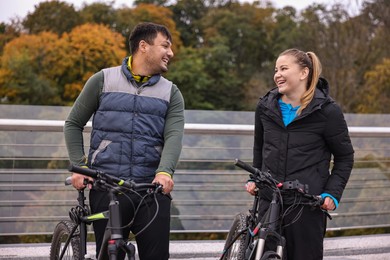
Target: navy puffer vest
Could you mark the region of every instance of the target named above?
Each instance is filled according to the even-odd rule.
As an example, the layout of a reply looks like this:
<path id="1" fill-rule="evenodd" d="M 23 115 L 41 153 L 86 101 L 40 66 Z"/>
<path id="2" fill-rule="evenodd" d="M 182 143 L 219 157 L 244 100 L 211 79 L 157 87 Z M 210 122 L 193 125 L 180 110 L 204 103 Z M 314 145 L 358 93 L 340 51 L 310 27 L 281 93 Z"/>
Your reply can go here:
<path id="1" fill-rule="evenodd" d="M 104 69 L 104 82 L 98 110 L 94 113 L 88 161 L 91 168 L 100 170 L 124 179 L 132 179 L 137 182 L 151 182 L 155 176 L 155 172 L 159 164 L 164 143 L 164 131 L 165 119 L 171 95 L 172 83 L 161 76 L 155 75 L 146 83 L 140 87 L 134 86 L 129 78 L 129 73 L 121 66 Z M 151 81 L 153 85 L 148 85 Z"/>

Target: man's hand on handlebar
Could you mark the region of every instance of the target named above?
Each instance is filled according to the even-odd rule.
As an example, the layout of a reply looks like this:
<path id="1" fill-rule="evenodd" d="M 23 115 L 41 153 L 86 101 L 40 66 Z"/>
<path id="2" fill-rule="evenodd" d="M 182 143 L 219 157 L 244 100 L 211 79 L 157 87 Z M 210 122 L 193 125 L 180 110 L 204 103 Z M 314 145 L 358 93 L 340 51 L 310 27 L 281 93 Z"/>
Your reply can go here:
<path id="1" fill-rule="evenodd" d="M 255 182 L 251 181 L 248 181 L 245 186 L 246 190 L 246 191 L 252 195 L 256 195 L 257 189 L 256 184 L 255 186 Z"/>
<path id="2" fill-rule="evenodd" d="M 163 193 L 168 194 L 172 191 L 174 186 L 174 182 L 171 177 L 164 173 L 162 174 L 157 173 L 152 183 L 158 183 L 163 186 Z"/>
<path id="3" fill-rule="evenodd" d="M 88 186 L 89 189 L 93 188 L 92 187 L 93 178 L 80 174 L 76 173 L 72 173 L 72 184 L 75 189 L 80 190 Z M 87 179 L 86 180 L 86 181 L 83 180 Z"/>

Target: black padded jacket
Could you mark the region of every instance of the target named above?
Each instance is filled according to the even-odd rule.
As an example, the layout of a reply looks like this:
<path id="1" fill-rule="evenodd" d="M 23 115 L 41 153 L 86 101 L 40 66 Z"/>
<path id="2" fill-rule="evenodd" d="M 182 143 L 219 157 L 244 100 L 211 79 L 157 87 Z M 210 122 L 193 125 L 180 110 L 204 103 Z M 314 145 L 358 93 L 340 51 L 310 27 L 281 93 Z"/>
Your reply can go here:
<path id="1" fill-rule="evenodd" d="M 254 158 L 253 166 L 264 171 L 270 171 L 273 176 L 281 182 L 293 180 L 298 180 L 304 184 L 308 184 L 310 194 L 317 195 L 324 193 L 328 193 L 335 197 L 339 202 L 352 170 L 354 158 L 354 152 L 349 135 L 347 126 L 341 109 L 328 94 L 329 87 L 326 79 L 320 78 L 312 101 L 288 126 L 284 125 L 280 108 L 278 102 L 280 95 L 277 88 L 273 89 L 260 99 L 256 109 L 255 120 Z M 269 198 L 269 194 L 266 189 L 262 193 L 262 197 Z M 334 162 L 330 172 L 331 156 Z"/>

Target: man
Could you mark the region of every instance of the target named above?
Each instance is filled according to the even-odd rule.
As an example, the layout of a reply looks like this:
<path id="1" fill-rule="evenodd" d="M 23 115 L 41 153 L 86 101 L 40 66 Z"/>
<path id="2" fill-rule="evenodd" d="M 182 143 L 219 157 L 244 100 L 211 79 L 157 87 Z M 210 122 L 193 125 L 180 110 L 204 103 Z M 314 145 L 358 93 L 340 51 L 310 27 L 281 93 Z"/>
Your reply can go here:
<path id="1" fill-rule="evenodd" d="M 174 185 L 172 178 L 181 151 L 184 128 L 184 101 L 179 88 L 160 75 L 168 70 L 168 63 L 173 56 L 171 35 L 167 28 L 161 25 L 150 23 L 140 23 L 134 29 L 129 38 L 131 56 L 125 58 L 121 66 L 105 69 L 95 74 L 88 80 L 76 101 L 65 123 L 64 133 L 70 159 L 73 164 L 99 170 L 124 179 L 131 179 L 139 183 L 160 183 L 163 187 L 163 194 L 158 195 L 159 207 L 159 214 L 149 227 L 136 236 L 139 255 L 141 260 L 169 259 L 170 210 L 171 200 L 169 195 Z M 156 209 L 152 202 L 139 208 L 131 230 L 136 235 L 153 217 Z M 92 213 L 108 209 L 109 198 L 107 193 L 92 189 L 89 196 Z M 129 224 L 139 201 L 134 197 L 134 205 L 124 196 L 119 196 L 123 225 Z M 88 156 L 84 156 L 82 130 L 93 114 L 93 125 Z M 107 221 L 94 221 L 94 229 L 98 253 L 101 246 Z M 72 183 L 76 189 L 84 188 L 84 176 L 73 172 Z M 125 228 L 122 233 L 126 239 L 129 234 L 130 228 Z"/>

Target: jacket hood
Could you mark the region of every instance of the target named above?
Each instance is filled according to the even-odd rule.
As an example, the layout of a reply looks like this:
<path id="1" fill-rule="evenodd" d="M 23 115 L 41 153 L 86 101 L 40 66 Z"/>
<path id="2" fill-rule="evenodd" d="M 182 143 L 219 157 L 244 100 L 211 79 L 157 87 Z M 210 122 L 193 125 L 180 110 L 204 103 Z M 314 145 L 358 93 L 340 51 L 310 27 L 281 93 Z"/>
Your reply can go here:
<path id="1" fill-rule="evenodd" d="M 318 82 L 316 88 L 321 91 L 326 95 L 324 96 L 328 96 L 329 94 L 329 85 L 326 79 L 321 77 L 320 77 Z"/>
<path id="2" fill-rule="evenodd" d="M 334 101 L 329 95 L 329 85 L 326 79 L 320 77 L 318 83 L 317 82 L 315 93 L 312 101 L 309 105 L 308 107 L 313 107 L 317 105 L 321 105 L 328 102 L 334 102 Z"/>
<path id="3" fill-rule="evenodd" d="M 318 99 L 317 104 L 319 100 L 319 102 L 322 103 L 326 100 L 330 99 L 332 100 L 329 95 L 329 85 L 326 79 L 321 77 L 320 77 L 318 82 L 316 88 L 315 94 L 313 99 Z M 276 87 L 271 90 L 265 95 L 261 98 L 259 99 L 266 104 L 270 105 L 270 102 L 272 102 L 276 99 L 277 100 L 282 96 L 279 92 L 277 87 Z"/>

